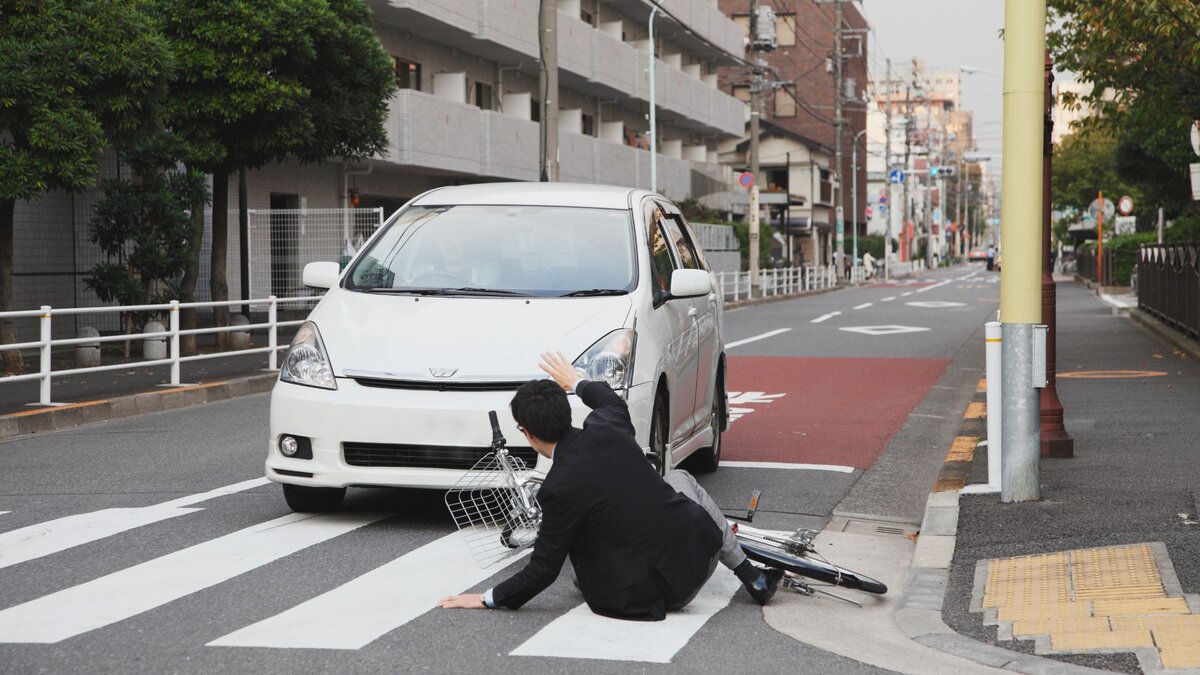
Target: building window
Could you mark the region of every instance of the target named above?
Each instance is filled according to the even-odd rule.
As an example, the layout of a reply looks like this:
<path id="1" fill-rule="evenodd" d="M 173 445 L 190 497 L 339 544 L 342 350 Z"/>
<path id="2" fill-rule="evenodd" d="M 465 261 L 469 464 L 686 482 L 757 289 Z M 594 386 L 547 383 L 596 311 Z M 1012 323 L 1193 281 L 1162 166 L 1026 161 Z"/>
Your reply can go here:
<path id="1" fill-rule="evenodd" d="M 734 97 L 744 102 L 749 103 L 751 98 L 750 93 L 750 87 L 747 85 L 732 85 L 732 93 Z"/>
<path id="2" fill-rule="evenodd" d="M 832 175 L 830 171 L 825 169 L 820 169 L 819 172 L 820 183 L 819 187 L 820 197 L 820 203 L 825 204 L 832 204 L 832 199 L 833 188 L 832 179 Z"/>
<path id="3" fill-rule="evenodd" d="M 582 113 L 582 134 L 595 137 L 596 133 L 596 124 L 594 115 L 586 113 Z"/>
<path id="4" fill-rule="evenodd" d="M 776 18 L 776 43 L 778 47 L 787 47 L 796 45 L 796 14 L 778 14 Z"/>
<path id="5" fill-rule="evenodd" d="M 774 104 L 774 108 L 773 112 L 775 117 L 795 117 L 797 113 L 797 106 L 795 89 L 794 85 L 789 84 L 778 87 L 775 91 Z"/>
<path id="6" fill-rule="evenodd" d="M 395 68 L 395 77 L 398 88 L 403 89 L 421 90 L 421 65 L 398 57 L 393 57 Z"/>
<path id="7" fill-rule="evenodd" d="M 493 87 L 489 84 L 478 81 L 474 83 L 473 94 L 473 104 L 484 110 L 493 110 Z"/>

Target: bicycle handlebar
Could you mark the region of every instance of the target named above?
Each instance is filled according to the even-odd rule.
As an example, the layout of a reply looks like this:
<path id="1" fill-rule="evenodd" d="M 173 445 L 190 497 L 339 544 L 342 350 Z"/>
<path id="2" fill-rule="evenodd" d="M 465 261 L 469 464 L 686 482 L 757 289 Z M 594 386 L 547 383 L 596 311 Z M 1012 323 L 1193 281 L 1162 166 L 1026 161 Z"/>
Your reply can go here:
<path id="1" fill-rule="evenodd" d="M 496 448 L 505 447 L 506 441 L 499 427 L 497 412 L 493 410 L 488 412 L 493 436 L 492 443 L 492 447 Z"/>

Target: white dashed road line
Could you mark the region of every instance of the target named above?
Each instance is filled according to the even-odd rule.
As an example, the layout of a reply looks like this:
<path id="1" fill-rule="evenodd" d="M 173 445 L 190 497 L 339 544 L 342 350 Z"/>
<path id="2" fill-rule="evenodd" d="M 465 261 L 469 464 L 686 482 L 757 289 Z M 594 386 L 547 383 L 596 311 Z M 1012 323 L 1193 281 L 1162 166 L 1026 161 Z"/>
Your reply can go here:
<path id="1" fill-rule="evenodd" d="M 888 302 L 892 301 L 896 299 L 896 296 L 890 296 L 882 299 L 881 302 Z"/>
<path id="2" fill-rule="evenodd" d="M 853 309 L 857 310 L 862 309 L 869 307 L 873 305 L 873 303 L 869 302 L 855 306 Z"/>
<path id="3" fill-rule="evenodd" d="M 839 311 L 835 311 L 830 313 L 829 313 L 812 320 L 811 323 L 820 323 L 839 315 L 843 313 Z"/>
<path id="4" fill-rule="evenodd" d="M 728 349 L 761 340 L 790 331 L 792 328 L 782 328 L 752 337 L 730 343 L 726 343 L 726 349 Z"/>

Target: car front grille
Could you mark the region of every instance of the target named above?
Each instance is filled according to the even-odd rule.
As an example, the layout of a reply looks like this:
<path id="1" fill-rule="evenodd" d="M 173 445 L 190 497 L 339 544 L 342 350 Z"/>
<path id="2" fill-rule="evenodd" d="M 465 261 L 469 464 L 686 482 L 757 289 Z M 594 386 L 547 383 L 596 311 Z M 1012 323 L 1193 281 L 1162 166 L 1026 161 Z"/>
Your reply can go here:
<path id="1" fill-rule="evenodd" d="M 470 469 L 485 455 L 492 451 L 490 447 L 475 447 L 343 442 L 343 453 L 346 463 L 353 466 L 374 467 L 410 467 L 423 468 Z M 536 462 L 537 452 L 528 447 L 507 448 L 511 456 L 521 459 L 528 466 L 532 467 Z"/>
<path id="2" fill-rule="evenodd" d="M 467 391 L 476 392 L 499 391 L 516 391 L 525 381 L 467 382 L 404 380 L 362 377 L 356 377 L 352 379 L 361 386 L 379 388 L 430 391 Z"/>

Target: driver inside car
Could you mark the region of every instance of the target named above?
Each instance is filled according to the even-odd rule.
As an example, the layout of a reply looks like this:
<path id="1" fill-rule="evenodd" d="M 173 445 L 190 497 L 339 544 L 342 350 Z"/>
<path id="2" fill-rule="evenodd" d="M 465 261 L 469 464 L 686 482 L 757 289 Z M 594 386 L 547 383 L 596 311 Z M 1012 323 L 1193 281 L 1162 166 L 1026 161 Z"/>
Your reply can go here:
<path id="1" fill-rule="evenodd" d="M 482 287 L 486 288 L 496 285 L 499 280 L 499 271 L 495 263 L 479 261 L 473 251 L 473 243 L 457 233 L 447 232 L 441 234 L 429 249 L 431 254 L 425 262 L 416 266 L 408 279 L 409 285 L 418 286 L 451 287 L 461 286 Z"/>

